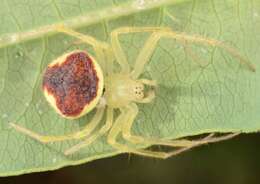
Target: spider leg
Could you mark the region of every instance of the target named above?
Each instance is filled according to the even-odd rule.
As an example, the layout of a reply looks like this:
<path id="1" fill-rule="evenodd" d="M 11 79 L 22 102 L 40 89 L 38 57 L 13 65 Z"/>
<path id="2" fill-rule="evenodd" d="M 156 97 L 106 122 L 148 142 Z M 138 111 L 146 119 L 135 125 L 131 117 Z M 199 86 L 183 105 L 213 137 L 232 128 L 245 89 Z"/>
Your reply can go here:
<path id="1" fill-rule="evenodd" d="M 177 150 L 170 152 L 166 153 L 168 152 L 151 151 L 143 149 L 137 149 L 129 146 L 125 144 L 122 144 L 116 141 L 117 138 L 121 131 L 125 132 L 124 128 L 126 128 L 123 126 L 132 126 L 133 120 L 135 118 L 136 114 L 126 109 L 121 108 L 121 113 L 116 120 L 113 126 L 110 130 L 107 139 L 109 144 L 113 147 L 121 152 L 125 152 L 132 153 L 144 156 L 156 158 L 160 158 L 164 159 L 169 157 L 175 155 L 179 154 L 194 147 L 211 142 L 213 142 L 220 141 L 220 139 L 214 141 L 210 141 L 212 140 L 213 133 L 203 139 L 201 139 L 202 142 L 190 144 L 189 146 L 185 145 L 185 147 L 183 147 Z M 238 134 L 233 134 L 222 138 L 221 140 L 228 139 Z M 137 143 L 139 143 L 150 145 L 152 144 L 150 142 L 147 144 L 147 142 L 141 141 Z"/>
<path id="2" fill-rule="evenodd" d="M 141 79 L 136 80 L 146 85 L 151 86 L 157 86 L 157 84 L 155 80 Z"/>
<path id="3" fill-rule="evenodd" d="M 161 152 L 157 152 L 140 149 L 133 148 L 128 146 L 129 145 L 122 144 L 116 141 L 117 138 L 123 127 L 122 128 L 123 123 L 128 123 L 127 119 L 129 119 L 127 113 L 126 109 L 121 108 L 121 113 L 116 120 L 113 126 L 110 130 L 107 139 L 108 143 L 113 147 L 121 152 L 132 153 L 149 157 L 159 158 L 163 158 L 170 157 L 166 154 L 168 153 Z M 175 154 L 176 155 L 191 148 L 192 147 L 186 147 L 175 151 L 174 154 L 172 151 L 171 156 Z"/>
<path id="4" fill-rule="evenodd" d="M 153 151 L 145 150 L 141 149 L 131 150 L 132 153 L 135 153 L 141 155 L 150 157 L 165 158 L 178 154 L 191 148 L 194 147 L 201 145 L 220 141 L 229 139 L 239 134 L 240 133 L 233 133 L 226 135 L 218 137 L 214 137 L 214 134 L 210 134 L 204 138 L 198 140 L 194 140 L 194 141 L 182 139 L 178 140 L 166 140 L 154 138 L 145 138 L 141 136 L 133 135 L 131 133 L 131 128 L 135 118 L 138 112 L 138 109 L 136 104 L 132 103 L 129 107 L 129 111 L 127 121 L 125 121 L 122 127 L 122 133 L 124 138 L 130 142 L 134 144 L 151 145 L 162 145 L 174 147 L 180 147 L 180 149 L 168 152 Z"/>
<path id="5" fill-rule="evenodd" d="M 84 34 L 81 33 L 73 30 L 62 25 L 55 26 L 55 28 L 56 32 L 61 32 L 76 38 L 83 42 L 92 46 L 96 54 L 97 60 L 100 64 L 103 70 L 104 70 L 105 60 L 105 56 L 104 51 L 106 50 L 110 50 L 110 46 L 106 43 L 98 40 L 91 36 Z"/>
<path id="6" fill-rule="evenodd" d="M 74 139 L 80 139 L 87 136 L 91 134 L 91 133 L 97 126 L 101 120 L 103 116 L 105 107 L 99 107 L 101 108 L 97 108 L 97 110 L 91 121 L 85 125 L 84 129 L 83 129 L 77 132 L 66 135 L 58 136 L 48 136 L 42 135 L 33 131 L 18 125 L 13 123 L 10 123 L 10 126 L 15 129 L 15 130 L 32 138 L 40 142 L 45 143 L 62 141 Z"/>
<path id="7" fill-rule="evenodd" d="M 110 47 L 109 49 L 106 49 L 105 52 L 106 61 L 108 62 L 105 62 L 104 67 L 107 75 L 109 75 L 113 73 L 114 67 L 113 69 L 114 63 L 113 64 L 114 60 L 115 57 L 113 51 Z"/>
<path id="8" fill-rule="evenodd" d="M 181 44 L 183 45 L 184 51 L 189 57 L 191 57 L 192 60 L 196 63 L 202 68 L 206 67 L 206 66 L 210 63 L 200 57 L 195 53 L 193 52 L 189 45 L 187 45 L 187 43 L 183 41 Z"/>
<path id="9" fill-rule="evenodd" d="M 222 48 L 232 55 L 233 57 L 237 58 L 240 62 L 240 63 L 244 65 L 250 70 L 253 72 L 256 70 L 254 65 L 245 58 L 235 49 L 227 45 L 220 41 L 213 39 L 195 35 L 188 35 L 184 33 L 178 33 L 171 31 L 172 32 L 161 33 L 163 32 L 159 33 L 162 37 L 166 37 L 171 38 L 178 40 L 184 40 L 188 42 L 199 43 L 205 45 L 214 46 Z"/>
<path id="10" fill-rule="evenodd" d="M 182 142 L 183 141 L 184 141 L 184 144 L 186 144 L 185 142 L 189 140 L 180 140 L 181 142 L 178 142 L 178 140 L 175 141 L 174 146 L 171 147 L 181 147 L 173 151 L 168 152 L 156 151 L 151 151 L 143 149 L 139 149 L 131 150 L 131 152 L 139 155 L 156 158 L 165 159 L 179 154 L 192 148 L 200 146 L 206 144 L 210 143 L 217 142 L 230 139 L 240 134 L 238 133 L 232 133 L 218 137 L 211 137 L 211 135 L 196 141 L 192 141 L 194 142 L 188 146 L 181 146 Z M 158 145 L 158 144 L 158 142 L 152 142 L 154 143 L 149 145 Z M 151 141 L 144 141 L 146 142 L 142 142 L 142 144 L 146 144 Z M 161 144 L 159 144 L 159 145 L 163 145 Z"/>
<path id="11" fill-rule="evenodd" d="M 178 33 L 173 31 L 163 30 L 158 30 L 158 31 L 151 34 L 151 35 L 146 42 L 144 46 L 137 57 L 135 65 L 131 75 L 134 79 L 137 79 L 143 71 L 145 64 L 149 61 L 151 56 L 155 49 L 158 42 L 161 38 L 171 38 L 177 40 L 195 43 L 199 43 L 205 45 L 214 46 L 222 48 L 236 58 L 250 70 L 254 72 L 255 70 L 255 66 L 247 60 L 247 59 L 240 55 L 238 51 L 233 48 L 228 46 L 220 41 L 213 39 L 200 36 L 190 35 L 188 35 L 184 33 Z"/>
<path id="12" fill-rule="evenodd" d="M 130 33 L 147 32 L 153 32 L 161 30 L 170 30 L 169 28 L 151 27 L 140 28 L 138 27 L 121 27 L 123 28 L 118 28 L 112 31 L 111 34 L 111 43 L 114 55 L 115 55 L 116 60 L 120 66 L 121 68 L 121 72 L 124 73 L 129 73 L 130 71 L 130 67 L 126 57 L 122 48 L 119 41 L 119 35 L 124 34 Z"/>
<path id="13" fill-rule="evenodd" d="M 113 123 L 113 109 L 108 107 L 107 110 L 107 117 L 105 125 L 102 126 L 100 130 L 87 137 L 84 141 L 77 144 L 70 148 L 64 152 L 65 155 L 69 155 L 74 153 L 78 151 L 82 148 L 87 146 L 94 142 L 95 140 L 106 133 L 111 127 Z"/>
<path id="14" fill-rule="evenodd" d="M 110 130 L 107 139 L 108 143 L 113 147 L 121 152 L 132 153 L 145 156 L 152 157 L 160 158 L 164 158 L 166 153 L 160 152 L 154 152 L 146 150 L 133 148 L 128 146 L 129 145 L 122 144 L 116 141 L 116 140 L 118 136 L 122 130 L 123 127 L 121 126 L 126 122 L 127 122 L 128 117 L 126 109 L 121 108 L 121 113 L 116 120 L 113 126 Z M 178 154 L 188 149 L 188 147 L 177 150 L 175 154 Z"/>
<path id="15" fill-rule="evenodd" d="M 113 31 L 111 34 L 111 44 L 114 55 L 116 59 L 116 62 L 120 65 L 121 69 L 121 72 L 124 73 L 129 73 L 130 69 L 130 67 L 125 54 L 120 44 L 119 38 L 118 37 L 118 33 L 117 31 Z"/>
<path id="16" fill-rule="evenodd" d="M 117 138 L 121 132 L 123 127 L 122 127 L 125 121 L 126 122 L 128 118 L 128 112 L 126 108 L 120 108 L 121 113 L 117 118 L 114 124 L 110 130 L 107 137 L 107 140 L 110 145 L 121 152 L 132 153 L 136 153 L 136 151 L 139 151 L 134 148 L 128 146 L 128 145 L 117 142 Z"/>

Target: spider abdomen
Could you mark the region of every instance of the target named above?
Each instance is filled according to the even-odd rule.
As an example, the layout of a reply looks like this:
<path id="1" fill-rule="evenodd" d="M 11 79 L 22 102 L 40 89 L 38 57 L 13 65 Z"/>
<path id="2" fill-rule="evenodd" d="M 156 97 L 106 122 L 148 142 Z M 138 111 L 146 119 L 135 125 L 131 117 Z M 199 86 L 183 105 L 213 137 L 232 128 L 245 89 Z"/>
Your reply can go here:
<path id="1" fill-rule="evenodd" d="M 82 116 L 95 107 L 102 93 L 103 87 L 103 76 L 99 67 L 97 63 L 86 52 L 82 51 L 73 51 L 73 52 L 65 54 L 57 59 L 53 62 L 49 64 L 44 74 L 43 79 L 43 88 L 45 96 L 50 104 L 55 108 L 58 113 L 67 118 L 73 119 Z"/>

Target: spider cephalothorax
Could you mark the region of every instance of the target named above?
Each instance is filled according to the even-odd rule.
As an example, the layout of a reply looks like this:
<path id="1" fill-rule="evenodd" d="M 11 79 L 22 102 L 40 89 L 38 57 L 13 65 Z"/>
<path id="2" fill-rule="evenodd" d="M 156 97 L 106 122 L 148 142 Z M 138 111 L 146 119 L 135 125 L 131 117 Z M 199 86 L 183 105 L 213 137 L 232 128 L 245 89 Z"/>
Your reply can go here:
<path id="1" fill-rule="evenodd" d="M 46 98 L 59 114 L 66 118 L 72 119 L 80 117 L 95 108 L 96 112 L 90 122 L 86 124 L 85 128 L 77 132 L 61 136 L 44 136 L 11 122 L 11 126 L 18 131 L 31 137 L 43 143 L 86 138 L 86 139 L 65 151 L 65 154 L 71 154 L 90 144 L 101 136 L 107 133 L 107 142 L 116 149 L 122 152 L 129 152 L 145 156 L 164 158 L 174 155 L 198 145 L 228 139 L 238 134 L 235 133 L 214 138 L 212 134 L 202 139 L 191 141 L 183 139 L 181 140 L 165 140 L 158 138 L 150 138 L 137 135 L 132 135 L 131 129 L 134 121 L 138 113 L 138 103 L 151 103 L 156 96 L 153 89 L 145 90 L 146 85 L 151 87 L 156 86 L 156 82 L 152 80 L 140 78 L 144 70 L 146 64 L 149 60 L 161 38 L 170 38 L 182 42 L 200 43 L 205 45 L 221 47 L 235 57 L 242 63 L 246 65 L 251 71 L 255 70 L 254 66 L 246 60 L 237 52 L 232 48 L 227 46 L 220 41 L 203 37 L 188 35 L 184 33 L 176 33 L 169 28 L 161 27 L 124 27 L 112 30 L 110 43 L 99 41 L 92 37 L 61 26 L 54 27 L 58 32 L 62 32 L 77 38 L 87 44 L 93 46 L 96 57 L 90 56 L 87 52 L 78 50 L 67 53 L 59 57 L 47 66 L 43 79 L 43 88 Z M 146 32 L 151 33 L 137 57 L 136 61 L 133 67 L 129 65 L 118 38 L 122 34 L 133 33 Z M 143 149 L 138 149 L 128 144 L 119 143 L 117 139 L 120 134 L 126 140 L 133 144 L 148 145 L 163 145 L 182 148 L 177 150 L 169 152 L 151 151 Z M 94 131 L 101 121 L 106 109 L 106 123 L 98 130 Z M 119 73 L 114 72 L 114 62 L 118 63 L 121 69 Z M 114 118 L 114 110 L 119 108 L 120 112 L 119 116 Z M 106 68 L 103 61 L 106 61 Z"/>
<path id="2" fill-rule="evenodd" d="M 106 90 L 104 95 L 107 102 L 107 105 L 110 106 L 114 108 L 118 108 L 126 106 L 130 103 L 133 102 L 142 102 L 143 99 L 148 97 L 151 99 L 155 96 L 150 96 L 154 93 L 148 93 L 149 95 L 145 97 L 144 89 L 144 85 L 141 81 L 135 80 L 130 77 L 130 75 L 122 74 L 113 74 L 108 76 L 107 77 L 105 81 L 105 86 Z"/>

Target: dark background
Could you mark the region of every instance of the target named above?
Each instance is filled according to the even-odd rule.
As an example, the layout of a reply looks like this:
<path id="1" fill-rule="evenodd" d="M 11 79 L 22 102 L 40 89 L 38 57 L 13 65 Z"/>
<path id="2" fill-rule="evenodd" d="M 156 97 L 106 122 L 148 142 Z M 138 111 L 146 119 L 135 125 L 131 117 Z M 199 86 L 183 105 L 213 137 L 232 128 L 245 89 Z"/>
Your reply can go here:
<path id="1" fill-rule="evenodd" d="M 125 154 L 109 158 L 98 160 L 78 166 L 67 167 L 56 171 L 28 174 L 19 176 L 0 178 L 0 184 L 21 184 L 25 183 L 30 184 L 54 184 L 58 183 L 67 184 L 111 184 L 145 183 L 154 184 L 160 183 L 165 184 L 184 184 L 188 183 L 197 184 L 260 184 L 260 134 L 248 134 L 239 136 L 231 140 L 199 147 L 175 157 L 165 160 L 151 159 L 138 156 Z"/>

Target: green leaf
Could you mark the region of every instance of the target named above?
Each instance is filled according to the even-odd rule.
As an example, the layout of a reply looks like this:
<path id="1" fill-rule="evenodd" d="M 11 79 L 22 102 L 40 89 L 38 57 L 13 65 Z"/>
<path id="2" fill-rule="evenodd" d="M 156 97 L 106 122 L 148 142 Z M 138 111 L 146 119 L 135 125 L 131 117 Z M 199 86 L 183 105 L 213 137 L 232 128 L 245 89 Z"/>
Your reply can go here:
<path id="1" fill-rule="evenodd" d="M 0 0 L 0 64 L 0 175 L 5 176 L 56 169 L 68 165 L 75 165 L 118 154 L 119 152 L 107 144 L 105 136 L 73 156 L 67 157 L 63 155 L 63 151 L 79 141 L 70 141 L 44 145 L 32 139 L 17 132 L 9 127 L 10 122 L 16 123 L 40 133 L 51 135 L 61 135 L 78 130 L 83 127 L 93 114 L 92 113 L 78 120 L 66 120 L 57 115 L 47 103 L 41 91 L 41 74 L 47 64 L 63 53 L 78 48 L 86 48 L 84 44 L 74 45 L 75 39 L 63 34 L 54 34 L 53 25 L 63 23 L 84 33 L 89 34 L 101 40 L 109 41 L 109 33 L 115 28 L 125 26 L 167 26 L 176 31 L 184 32 L 189 35 L 201 35 L 220 40 L 237 49 L 238 53 L 247 57 L 256 67 L 255 73 L 249 71 L 227 52 L 223 49 L 191 43 L 187 43 L 184 48 L 183 43 L 168 39 L 162 39 L 146 68 L 143 76 L 157 80 L 159 85 L 154 102 L 149 104 L 139 105 L 140 111 L 133 127 L 135 133 L 145 136 L 160 137 L 170 139 L 212 132 L 257 132 L 260 128 L 260 98 L 259 94 L 260 88 L 259 62 L 260 54 L 260 36 L 257 32 L 260 28 L 260 1 L 256 0 L 247 1 L 229 0 L 160 0 L 95 0 L 76 1 L 64 0 L 11 1 Z M 129 60 L 132 64 L 148 36 L 145 34 L 130 34 L 120 39 Z M 208 62 L 206 68 L 200 68 L 198 62 Z M 193 56 L 185 48 L 193 51 Z M 91 48 L 87 48 L 89 52 L 93 52 Z"/>

